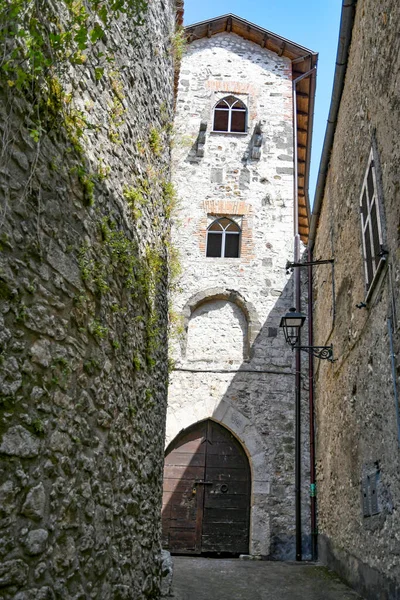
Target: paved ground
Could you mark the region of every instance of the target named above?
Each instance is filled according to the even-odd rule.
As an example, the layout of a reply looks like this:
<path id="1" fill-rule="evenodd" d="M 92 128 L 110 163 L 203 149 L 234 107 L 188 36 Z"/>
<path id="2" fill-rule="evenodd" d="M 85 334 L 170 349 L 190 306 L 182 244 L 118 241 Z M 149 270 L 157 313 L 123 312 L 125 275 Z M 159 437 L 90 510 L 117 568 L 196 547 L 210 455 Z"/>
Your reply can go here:
<path id="1" fill-rule="evenodd" d="M 324 567 L 307 564 L 230 559 L 220 559 L 181 557 L 174 556 L 174 567 L 173 596 L 174 600 L 361 600 L 361 598 Z"/>

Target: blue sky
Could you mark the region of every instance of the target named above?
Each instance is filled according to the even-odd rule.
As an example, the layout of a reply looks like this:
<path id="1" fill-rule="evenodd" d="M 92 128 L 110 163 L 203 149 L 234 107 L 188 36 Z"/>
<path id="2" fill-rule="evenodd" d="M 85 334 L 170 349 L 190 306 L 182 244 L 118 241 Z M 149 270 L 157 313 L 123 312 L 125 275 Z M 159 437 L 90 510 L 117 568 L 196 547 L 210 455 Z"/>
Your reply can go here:
<path id="1" fill-rule="evenodd" d="M 185 0 L 184 24 L 186 25 L 228 13 L 232 13 L 299 44 L 319 53 L 317 76 L 317 86 L 310 179 L 310 200 L 312 204 L 330 103 L 337 47 L 342 0 L 310 0 L 306 3 L 295 0 L 222 0 L 218 2 L 210 0 Z"/>

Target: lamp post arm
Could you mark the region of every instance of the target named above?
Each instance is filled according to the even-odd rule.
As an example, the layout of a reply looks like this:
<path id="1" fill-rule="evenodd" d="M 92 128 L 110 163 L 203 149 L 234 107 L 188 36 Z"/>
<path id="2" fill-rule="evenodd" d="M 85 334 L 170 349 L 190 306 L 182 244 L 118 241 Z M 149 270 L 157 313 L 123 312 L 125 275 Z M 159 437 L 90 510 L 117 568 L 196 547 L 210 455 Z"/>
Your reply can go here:
<path id="1" fill-rule="evenodd" d="M 314 356 L 319 359 L 325 359 L 331 361 L 329 362 L 334 362 L 333 353 L 333 346 L 332 344 L 329 346 L 293 346 L 292 349 L 296 349 L 304 351 Z"/>

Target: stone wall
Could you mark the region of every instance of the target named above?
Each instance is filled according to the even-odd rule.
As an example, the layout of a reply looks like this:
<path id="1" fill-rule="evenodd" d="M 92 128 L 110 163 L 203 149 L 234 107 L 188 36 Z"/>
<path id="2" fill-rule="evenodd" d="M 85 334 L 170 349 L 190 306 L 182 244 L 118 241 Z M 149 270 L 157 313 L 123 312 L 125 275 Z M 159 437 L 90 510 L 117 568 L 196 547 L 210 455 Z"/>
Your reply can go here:
<path id="1" fill-rule="evenodd" d="M 172 118 L 174 66 L 170 47 L 175 25 L 174 2 L 159 0 L 150 3 L 142 26 L 123 28 L 115 21 L 100 48 L 109 59 L 103 74 L 93 71 L 91 60 L 70 70 L 64 80 L 73 108 L 87 116 L 78 146 L 65 119 L 79 113 L 61 111 L 52 124 L 38 133 L 29 103 L 6 84 L 1 97 L 2 152 L 1 156 L 0 355 L 0 597 L 19 600 L 54 598 L 139 599 L 160 597 L 160 515 L 167 372 L 167 261 L 169 184 L 169 131 Z"/>
<path id="2" fill-rule="evenodd" d="M 278 328 L 280 318 L 293 304 L 293 281 L 285 274 L 285 263 L 293 254 L 293 145 L 291 64 L 289 60 L 233 34 L 224 33 L 191 42 L 182 61 L 178 91 L 173 156 L 173 169 L 180 205 L 174 239 L 179 249 L 183 271 L 174 300 L 175 310 L 183 317 L 184 333 L 174 351 L 175 369 L 171 376 L 167 425 L 167 444 L 184 428 L 203 419 L 212 418 L 230 429 L 243 445 L 249 458 L 252 474 L 251 553 L 276 558 L 294 558 L 295 519 L 294 512 L 294 380 L 293 356 Z M 231 216 L 240 223 L 242 230 L 240 258 L 206 258 L 206 229 L 213 219 L 222 215 Z M 240 98 L 248 108 L 249 123 L 247 134 L 212 133 L 212 110 L 217 101 L 230 94 Z M 308 504 L 307 500 L 308 456 L 307 435 L 305 430 L 303 453 L 304 484 L 303 505 L 305 538 L 308 532 Z M 252 159 L 251 146 L 256 123 L 261 125 L 263 140 L 260 160 Z M 199 156 L 198 149 L 201 121 L 206 124 L 204 156 Z M 306 406 L 302 422 L 307 423 Z"/>
<path id="3" fill-rule="evenodd" d="M 400 542 L 399 531 L 400 473 L 398 434 L 388 319 L 393 329 L 395 372 L 398 387 L 400 341 L 398 319 L 400 314 L 399 295 L 399 180 L 400 150 L 398 131 L 400 64 L 398 57 L 398 32 L 400 24 L 400 10 L 397 3 L 386 0 L 377 6 L 370 0 L 358 0 L 345 83 L 315 246 L 315 258 L 335 258 L 335 295 L 332 299 L 330 266 L 320 266 L 315 269 L 315 344 L 333 343 L 336 362 L 332 365 L 321 362 L 316 380 L 319 531 L 321 535 L 321 557 L 351 582 L 367 598 L 400 598 Z M 371 147 L 374 152 L 379 198 L 381 205 L 386 263 L 366 302 L 359 201 Z M 377 515 L 364 516 L 363 495 L 367 476 L 376 486 L 378 501 Z"/>

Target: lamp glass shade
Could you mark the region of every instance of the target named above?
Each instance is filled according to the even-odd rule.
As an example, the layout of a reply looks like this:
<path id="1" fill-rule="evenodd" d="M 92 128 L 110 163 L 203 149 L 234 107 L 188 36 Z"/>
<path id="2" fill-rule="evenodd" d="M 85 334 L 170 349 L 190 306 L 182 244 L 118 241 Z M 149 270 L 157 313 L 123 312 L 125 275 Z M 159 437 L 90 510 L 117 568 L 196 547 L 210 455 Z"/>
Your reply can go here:
<path id="1" fill-rule="evenodd" d="M 295 310 L 297 309 L 291 308 L 288 313 L 281 318 L 280 327 L 283 328 L 286 341 L 292 346 L 295 346 L 299 338 L 299 333 L 300 329 L 303 325 L 305 320 L 305 315 L 301 313 Z"/>
<path id="2" fill-rule="evenodd" d="M 290 327 L 294 327 L 301 328 L 303 324 L 303 319 L 299 318 L 294 318 L 291 316 L 290 318 L 286 317 L 284 318 L 285 324 L 285 326 Z"/>

